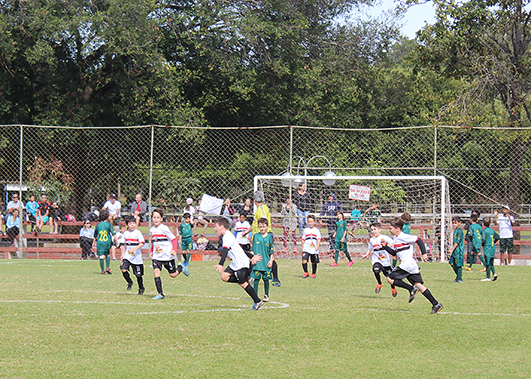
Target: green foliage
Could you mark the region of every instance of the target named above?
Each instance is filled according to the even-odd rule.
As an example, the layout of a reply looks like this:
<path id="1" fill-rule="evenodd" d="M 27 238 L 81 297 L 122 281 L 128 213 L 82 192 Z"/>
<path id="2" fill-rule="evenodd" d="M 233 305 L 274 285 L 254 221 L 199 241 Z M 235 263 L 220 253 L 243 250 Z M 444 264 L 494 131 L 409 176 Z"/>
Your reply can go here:
<path id="1" fill-rule="evenodd" d="M 29 181 L 28 185 L 30 192 L 34 194 L 38 197 L 38 192 L 46 193 L 48 197 L 49 201 L 56 201 L 63 206 L 68 204 L 74 184 L 74 178 L 64 170 L 63 163 L 53 157 L 49 163 L 40 157 L 35 157 L 34 163 L 29 169 Z"/>

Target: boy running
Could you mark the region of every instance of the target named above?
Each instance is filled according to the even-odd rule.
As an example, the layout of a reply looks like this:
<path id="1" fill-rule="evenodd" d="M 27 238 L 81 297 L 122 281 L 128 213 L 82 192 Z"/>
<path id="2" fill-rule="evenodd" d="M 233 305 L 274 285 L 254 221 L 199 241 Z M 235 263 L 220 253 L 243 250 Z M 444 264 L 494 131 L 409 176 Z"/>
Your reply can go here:
<path id="1" fill-rule="evenodd" d="M 272 233 L 268 232 L 268 220 L 265 218 L 260 218 L 258 222 L 260 233 L 253 236 L 253 246 L 252 250 L 254 255 L 260 255 L 262 258 L 252 269 L 251 277 L 254 281 L 254 291 L 258 294 L 259 283 L 261 278 L 264 282 L 264 288 L 265 294 L 263 298 L 263 302 L 267 302 L 269 299 L 269 287 L 272 276 L 271 269 L 274 260 L 273 253 L 273 237 Z"/>
<path id="2" fill-rule="evenodd" d="M 393 237 L 393 247 L 388 246 L 387 242 L 383 240 L 382 245 L 388 253 L 399 258 L 401 262 L 399 266 L 393 270 L 387 278 L 389 283 L 408 290 L 410 294 L 409 302 L 413 302 L 418 290 L 428 299 L 432 305 L 431 315 L 439 312 L 444 306 L 436 300 L 428 289 L 424 285 L 419 266 L 414 258 L 415 242 L 419 247 L 424 261 L 428 260 L 426 249 L 423 241 L 419 237 L 407 234 L 402 232 L 403 220 L 397 217 L 390 221 L 390 232 Z M 414 284 L 413 286 L 404 282 L 405 279 Z"/>
<path id="3" fill-rule="evenodd" d="M 311 278 L 314 279 L 316 278 L 317 265 L 319 262 L 319 249 L 321 238 L 321 234 L 319 229 L 315 225 L 315 216 L 311 215 L 307 216 L 308 227 L 304 229 L 302 237 L 303 243 L 301 247 L 302 258 L 303 278 L 308 278 L 310 275 L 308 271 L 308 260 L 311 259 L 312 263 L 312 271 Z"/>
<path id="4" fill-rule="evenodd" d="M 131 291 L 133 284 L 129 272 L 129 268 L 132 267 L 133 274 L 136 276 L 139 289 L 138 291 L 138 295 L 143 295 L 145 290 L 143 283 L 144 268 L 141 250 L 145 243 L 143 235 L 137 228 L 136 218 L 134 216 L 130 216 L 130 218 L 126 220 L 128 229 L 123 232 L 123 236 L 124 242 L 121 246 L 121 264 L 120 268 L 122 271 L 122 275 L 128 284 L 127 291 Z"/>
<path id="5" fill-rule="evenodd" d="M 449 250 L 450 258 L 449 263 L 452 267 L 456 275 L 456 277 L 453 283 L 462 283 L 462 267 L 464 263 L 464 233 L 461 227 L 461 220 L 458 216 L 454 216 L 452 220 L 452 225 L 454 230 L 453 237 L 453 247 Z"/>
<path id="6" fill-rule="evenodd" d="M 231 234 L 229 227 L 229 221 L 225 218 L 221 218 L 216 220 L 214 228 L 218 236 L 222 238 L 222 244 L 221 259 L 216 267 L 216 271 L 220 272 L 222 281 L 227 282 L 238 283 L 253 300 L 254 304 L 252 309 L 257 310 L 263 305 L 263 301 L 258 297 L 253 287 L 249 284 L 250 274 L 250 263 L 249 259 L 251 254 L 247 255 L 237 242 L 233 234 Z M 224 271 L 223 265 L 227 257 L 232 260 Z M 251 263 L 255 264 L 261 257 L 257 256 L 252 259 Z"/>
<path id="7" fill-rule="evenodd" d="M 495 272 L 494 265 L 495 247 L 495 243 L 501 238 L 490 226 L 491 221 L 490 217 L 486 217 L 482 220 L 485 227 L 483 231 L 483 236 L 482 240 L 485 258 L 486 276 L 482 281 L 491 281 L 490 275 L 491 271 L 493 275 L 492 280 L 493 281 L 497 280 L 498 276 Z"/>
<path id="8" fill-rule="evenodd" d="M 97 249 L 97 257 L 98 255 L 102 275 L 106 274 L 112 274 L 110 268 L 110 256 L 109 256 L 113 238 L 114 233 L 114 229 L 109 221 L 110 216 L 107 209 L 101 209 L 99 216 L 99 222 L 96 227 L 95 232 L 95 237 L 93 247 L 93 249 L 95 245 Z"/>
<path id="9" fill-rule="evenodd" d="M 382 226 L 378 221 L 370 225 L 371 231 L 373 236 L 370 238 L 368 252 L 361 257 L 364 259 L 368 257 L 372 252 L 372 269 L 378 284 L 375 289 L 375 293 L 380 293 L 382 287 L 382 283 L 380 273 L 383 273 L 387 278 L 392 271 L 391 266 L 390 258 L 386 250 L 382 245 L 382 241 L 386 242 L 388 246 L 393 246 L 393 240 L 389 236 L 381 234 Z M 391 284 L 393 298 L 397 296 L 397 291 L 394 285 Z"/>

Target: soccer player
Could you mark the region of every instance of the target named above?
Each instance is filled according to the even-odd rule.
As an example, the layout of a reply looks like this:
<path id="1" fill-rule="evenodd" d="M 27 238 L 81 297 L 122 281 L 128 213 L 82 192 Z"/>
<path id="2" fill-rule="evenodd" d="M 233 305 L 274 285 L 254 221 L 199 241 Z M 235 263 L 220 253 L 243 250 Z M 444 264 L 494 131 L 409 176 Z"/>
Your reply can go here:
<path id="1" fill-rule="evenodd" d="M 502 207 L 502 214 L 500 215 L 497 209 L 494 210 L 494 225 L 499 225 L 500 245 L 500 265 L 506 265 L 511 263 L 514 250 L 513 233 L 514 217 L 510 213 L 510 208 L 507 204 Z M 508 262 L 507 259 L 507 255 L 504 253 L 508 253 Z"/>
<path id="2" fill-rule="evenodd" d="M 382 273 L 387 277 L 392 272 L 390 258 L 386 250 L 382 246 L 382 241 L 386 242 L 388 246 L 393 246 L 393 240 L 389 236 L 381 234 L 382 226 L 380 222 L 375 222 L 370 225 L 372 237 L 370 239 L 367 253 L 362 256 L 362 258 L 367 258 L 372 252 L 372 269 L 378 284 L 375 289 L 375 293 L 380 293 L 382 286 L 381 276 L 380 273 Z M 391 283 L 392 294 L 393 298 L 397 296 L 397 292 L 395 286 Z"/>
<path id="3" fill-rule="evenodd" d="M 382 241 L 382 245 L 388 253 L 399 258 L 401 262 L 399 266 L 394 269 L 387 278 L 388 282 L 409 291 L 410 295 L 409 302 L 413 301 L 416 295 L 419 290 L 432 304 L 432 314 L 439 312 L 444 306 L 436 300 L 429 290 L 424 285 L 419 266 L 414 258 L 415 242 L 419 246 L 424 262 L 428 259 L 424 242 L 419 237 L 402 233 L 403 221 L 401 218 L 395 217 L 390 223 L 390 232 L 393 237 L 393 247 L 388 246 L 387 242 Z M 413 286 L 403 281 L 406 279 L 413 284 Z"/>
<path id="4" fill-rule="evenodd" d="M 153 263 L 154 279 L 158 294 L 152 299 L 160 300 L 165 298 L 162 287 L 162 282 L 160 277 L 162 268 L 167 270 L 172 278 L 176 277 L 182 272 L 185 276 L 189 276 L 189 270 L 181 264 L 175 265 L 175 259 L 178 241 L 176 236 L 170 230 L 167 226 L 162 223 L 164 214 L 162 209 L 155 209 L 152 213 L 152 219 L 153 225 L 150 230 L 152 241 L 152 245 L 150 253 L 150 257 Z"/>
<path id="5" fill-rule="evenodd" d="M 119 230 L 115 235 L 113 239 L 113 243 L 111 247 L 111 252 L 112 260 L 116 260 L 116 250 L 121 248 L 125 241 L 123 237 L 125 232 L 128 228 L 128 226 L 125 222 L 121 222 L 120 224 L 119 222 Z M 136 216 L 135 219 L 136 221 Z M 138 222 L 137 225 L 138 227 Z"/>
<path id="6" fill-rule="evenodd" d="M 134 275 L 136 276 L 139 289 L 138 290 L 138 295 L 143 295 L 145 290 L 143 283 L 144 268 L 141 250 L 145 243 L 143 235 L 137 228 L 136 218 L 131 216 L 126 220 L 127 224 L 128 230 L 124 231 L 123 236 L 124 242 L 121 247 L 121 262 L 120 269 L 122 270 L 122 274 L 127 283 L 127 291 L 131 291 L 133 284 L 129 272 L 130 266 Z"/>
<path id="7" fill-rule="evenodd" d="M 179 227 L 179 235 L 180 243 L 182 251 L 182 256 L 184 261 L 183 264 L 184 267 L 189 267 L 189 262 L 191 254 L 189 253 L 185 253 L 185 251 L 189 251 L 193 250 L 193 226 L 191 223 L 191 215 L 188 213 L 184 213 L 183 216 L 184 220 Z"/>
<path id="8" fill-rule="evenodd" d="M 471 238 L 472 248 L 470 257 L 469 266 L 464 268 L 468 271 L 472 271 L 472 264 L 475 264 L 477 257 L 481 251 L 482 235 L 482 229 L 478 222 L 478 218 L 476 214 L 472 214 L 470 218 L 470 225 L 468 231 Z"/>
<path id="9" fill-rule="evenodd" d="M 456 275 L 454 283 L 463 283 L 462 274 L 462 267 L 464 263 L 464 233 L 461 227 L 461 221 L 460 217 L 456 216 L 452 218 L 452 225 L 454 230 L 453 237 L 453 247 L 449 250 L 450 258 L 449 263 L 452 267 Z"/>
<path id="10" fill-rule="evenodd" d="M 495 243 L 501 238 L 490 226 L 491 221 L 490 217 L 486 217 L 482 220 L 485 227 L 483 231 L 482 240 L 485 258 L 486 274 L 486 278 L 482 279 L 482 281 L 491 281 L 490 275 L 491 271 L 493 275 L 492 280 L 493 281 L 497 280 L 498 276 L 495 272 L 494 265 L 495 247 Z"/>
<path id="11" fill-rule="evenodd" d="M 314 215 L 310 215 L 307 217 L 308 227 L 304 229 L 302 237 L 303 242 L 301 246 L 303 277 L 304 279 L 309 277 L 310 275 L 308 271 L 308 260 L 312 259 L 311 260 L 312 264 L 312 271 L 311 278 L 316 278 L 317 265 L 319 262 L 319 249 L 321 238 L 321 234 L 319 229 L 315 225 L 316 221 Z"/>
<path id="12" fill-rule="evenodd" d="M 263 298 L 263 302 L 267 302 L 269 299 L 269 289 L 270 281 L 272 278 L 271 269 L 274 260 L 273 249 L 273 237 L 272 233 L 268 232 L 268 221 L 265 217 L 258 220 L 258 224 L 260 232 L 253 237 L 253 245 L 252 250 L 253 254 L 261 256 L 262 258 L 252 269 L 251 277 L 254 281 L 254 291 L 258 294 L 260 279 L 262 279 L 264 283 L 264 288 L 265 294 Z"/>
<path id="13" fill-rule="evenodd" d="M 93 247 L 93 249 L 95 245 L 97 249 L 97 257 L 98 255 L 102 275 L 106 273 L 108 274 L 112 274 L 110 268 L 110 256 L 109 256 L 113 238 L 114 233 L 114 229 L 109 221 L 110 217 L 109 213 L 107 209 L 101 209 L 99 216 L 99 222 L 96 227 L 95 232 L 95 237 Z"/>
<path id="14" fill-rule="evenodd" d="M 330 264 L 330 266 L 338 266 L 338 262 L 339 254 L 342 251 L 345 255 L 349 261 L 346 266 L 348 267 L 352 266 L 353 262 L 350 255 L 348 251 L 347 240 L 347 234 L 348 230 L 347 223 L 344 218 L 344 214 L 340 211 L 337 212 L 336 230 L 333 235 L 335 239 L 335 250 L 334 263 Z"/>
<path id="15" fill-rule="evenodd" d="M 228 220 L 222 217 L 215 222 L 214 228 L 217 235 L 222 238 L 222 244 L 221 259 L 216 267 L 216 271 L 220 272 L 222 281 L 227 282 L 238 283 L 253 300 L 254 304 L 252 309 L 257 310 L 263 305 L 263 301 L 258 297 L 253 287 L 249 284 L 250 276 L 250 264 L 254 264 L 260 260 L 261 256 L 252 257 L 251 262 L 250 261 L 251 254 L 247 255 L 237 242 L 233 234 L 231 234 Z M 227 257 L 231 259 L 231 263 L 223 270 L 223 266 Z"/>

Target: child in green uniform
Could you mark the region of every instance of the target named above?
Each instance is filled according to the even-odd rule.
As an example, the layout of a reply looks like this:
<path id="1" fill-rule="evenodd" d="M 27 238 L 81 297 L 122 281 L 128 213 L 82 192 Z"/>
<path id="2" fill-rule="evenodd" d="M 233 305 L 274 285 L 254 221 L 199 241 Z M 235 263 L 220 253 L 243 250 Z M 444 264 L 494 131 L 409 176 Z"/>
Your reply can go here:
<path id="1" fill-rule="evenodd" d="M 262 257 L 252 269 L 251 277 L 254 281 L 253 288 L 258 295 L 258 290 L 260 279 L 264 280 L 264 287 L 265 295 L 261 301 L 267 302 L 269 299 L 269 293 L 270 281 L 272 278 L 272 274 L 271 269 L 274 261 L 273 252 L 273 237 L 272 233 L 268 232 L 268 222 L 267 218 L 260 218 L 258 221 L 259 233 L 253 235 L 253 245 L 252 250 L 254 255 L 258 255 Z"/>
<path id="2" fill-rule="evenodd" d="M 335 254 L 334 263 L 330 264 L 330 266 L 338 266 L 338 259 L 340 251 L 343 251 L 346 257 L 348 258 L 349 262 L 346 267 L 352 266 L 353 262 L 349 253 L 348 254 L 347 241 L 347 231 L 348 233 L 347 223 L 344 218 L 343 212 L 337 212 L 336 230 L 333 235 L 335 239 Z"/>
<path id="3" fill-rule="evenodd" d="M 473 214 L 470 219 L 471 224 L 470 224 L 468 232 L 471 237 L 472 248 L 469 266 L 464 268 L 468 271 L 472 271 L 471 267 L 476 261 L 476 259 L 481 250 L 482 238 L 482 230 L 481 226 L 477 223 L 478 219 L 477 215 Z M 479 259 L 483 260 L 482 257 Z"/>
<path id="4" fill-rule="evenodd" d="M 193 226 L 191 223 L 191 216 L 188 212 L 183 215 L 184 221 L 179 228 L 180 237 L 179 235 L 181 246 L 182 252 L 182 256 L 184 261 L 182 266 L 188 267 L 191 253 L 185 253 L 185 251 L 189 251 L 193 249 Z"/>
<path id="5" fill-rule="evenodd" d="M 483 231 L 482 240 L 485 258 L 486 276 L 482 281 L 491 281 L 490 275 L 491 271 L 493 275 L 492 280 L 493 281 L 497 280 L 497 275 L 494 268 L 495 244 L 500 238 L 498 234 L 490 227 L 491 220 L 490 217 L 486 217 L 482 220 L 485 227 Z"/>
<path id="6" fill-rule="evenodd" d="M 96 246 L 101 270 L 101 274 L 111 274 L 110 265 L 110 251 L 112 244 L 114 232 L 114 229 L 109 221 L 109 213 L 107 209 L 103 209 L 100 213 L 99 218 L 99 222 L 95 230 L 95 238 L 93 243 L 93 247 Z"/>
<path id="7" fill-rule="evenodd" d="M 461 220 L 458 216 L 452 218 L 452 225 L 454 230 L 453 237 L 453 246 L 449 252 L 450 256 L 450 260 L 449 262 L 453 269 L 456 275 L 456 279 L 452 282 L 457 283 L 462 283 L 462 268 L 464 261 L 464 233 L 461 227 Z"/>

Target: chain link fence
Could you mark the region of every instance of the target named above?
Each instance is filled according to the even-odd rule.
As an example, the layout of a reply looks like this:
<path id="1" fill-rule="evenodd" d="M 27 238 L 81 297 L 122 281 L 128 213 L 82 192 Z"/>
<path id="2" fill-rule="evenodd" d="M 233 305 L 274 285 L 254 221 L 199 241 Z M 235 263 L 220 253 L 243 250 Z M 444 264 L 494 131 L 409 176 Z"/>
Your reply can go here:
<path id="1" fill-rule="evenodd" d="M 236 128 L 171 127 L 167 126 L 105 127 L 57 127 L 8 125 L 0 127 L 0 165 L 3 188 L 2 204 L 4 208 L 21 184 L 24 205 L 31 194 L 47 193 L 49 201 L 58 201 L 64 212 L 74 215 L 78 219 L 95 208 L 101 208 L 111 194 L 115 194 L 126 212 L 138 193 L 153 206 L 163 206 L 169 214 L 180 214 L 189 196 L 196 201 L 204 194 L 231 200 L 237 210 L 253 193 L 253 178 L 258 175 L 280 175 L 286 172 L 303 175 L 320 175 L 331 170 L 338 176 L 355 175 L 403 176 L 424 175 L 443 175 L 448 179 L 452 213 L 465 214 L 474 209 L 486 214 L 509 202 L 522 223 L 528 223 L 531 204 L 530 154 L 527 149 L 530 129 L 514 129 L 461 128 L 439 126 L 375 129 L 342 129 L 289 126 Z M 386 190 L 374 191 L 370 200 L 379 203 L 383 215 L 408 211 L 413 214 L 424 214 L 429 197 L 410 191 L 406 197 L 389 196 L 398 192 L 391 186 Z M 337 193 L 346 213 L 350 213 L 355 204 L 346 197 L 348 190 L 331 186 L 329 190 Z M 284 194 L 265 194 L 273 214 L 279 215 Z M 327 198 L 327 192 L 319 188 L 320 194 L 315 200 L 313 212 L 318 213 Z"/>

